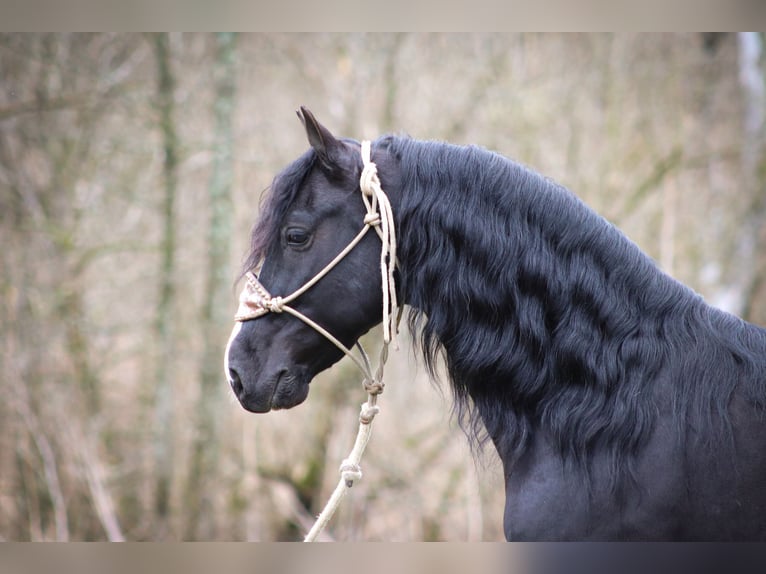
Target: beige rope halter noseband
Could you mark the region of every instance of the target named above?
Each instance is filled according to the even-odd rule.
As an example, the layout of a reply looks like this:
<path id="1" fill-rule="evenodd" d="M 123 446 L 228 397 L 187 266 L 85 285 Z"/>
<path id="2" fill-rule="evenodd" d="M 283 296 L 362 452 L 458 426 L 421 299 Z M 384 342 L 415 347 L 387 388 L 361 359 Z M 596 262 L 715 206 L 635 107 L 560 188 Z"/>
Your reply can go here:
<path id="1" fill-rule="evenodd" d="M 364 375 L 363 385 L 368 394 L 368 401 L 362 405 L 359 430 L 352 452 L 341 464 L 341 478 L 325 508 L 304 540 L 313 542 L 329 521 L 346 492 L 361 475 L 359 462 L 369 440 L 372 420 L 378 412 L 377 397 L 383 390 L 383 370 L 388 354 L 388 345 L 396 338 L 399 315 L 394 278 L 396 259 L 396 240 L 393 214 L 390 203 L 381 186 L 376 164 L 371 161 L 371 143 L 363 140 L 361 147 L 363 169 L 360 179 L 360 188 L 366 209 L 363 228 L 339 254 L 315 275 L 300 287 L 286 297 L 272 296 L 261 284 L 253 272 L 246 273 L 246 284 L 240 296 L 235 321 L 242 322 L 258 318 L 270 313 L 287 313 L 297 318 L 321 334 L 353 361 Z M 382 311 L 383 339 L 378 368 L 374 374 L 367 354 L 357 341 L 361 359 L 356 356 L 331 333 L 289 304 L 306 292 L 326 275 L 360 242 L 370 229 L 375 229 L 381 240 L 380 268 L 383 300 Z"/>

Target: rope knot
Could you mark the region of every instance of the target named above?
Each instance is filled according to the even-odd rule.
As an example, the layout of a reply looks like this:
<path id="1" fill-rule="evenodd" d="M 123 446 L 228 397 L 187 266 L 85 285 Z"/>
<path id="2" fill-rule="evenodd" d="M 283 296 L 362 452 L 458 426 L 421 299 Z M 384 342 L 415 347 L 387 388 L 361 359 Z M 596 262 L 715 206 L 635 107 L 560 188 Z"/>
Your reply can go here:
<path id="1" fill-rule="evenodd" d="M 278 297 L 273 297 L 269 299 L 266 303 L 269 310 L 274 313 L 283 313 L 283 301 L 282 297 L 276 296 Z"/>
<path id="2" fill-rule="evenodd" d="M 381 185 L 378 177 L 376 164 L 369 162 L 371 163 L 365 163 L 360 179 L 360 187 L 363 194 L 368 197 L 373 197 L 375 194 L 375 187 Z"/>
<path id="3" fill-rule="evenodd" d="M 360 465 L 352 462 L 348 459 L 344 459 L 340 466 L 340 470 L 341 476 L 348 488 L 353 486 L 354 481 L 362 479 L 362 473 Z"/>
<path id="4" fill-rule="evenodd" d="M 367 401 L 362 405 L 359 419 L 360 423 L 365 425 L 369 425 L 373 420 L 376 415 L 380 412 L 380 408 L 375 405 L 370 405 Z"/>
<path id="5" fill-rule="evenodd" d="M 381 394 L 383 392 L 385 385 L 382 380 L 376 380 L 370 381 L 365 378 L 363 385 L 368 394 L 373 396 Z"/>
<path id="6" fill-rule="evenodd" d="M 372 226 L 380 226 L 381 222 L 380 214 L 376 212 L 370 212 L 365 215 L 364 220 L 364 224 Z"/>

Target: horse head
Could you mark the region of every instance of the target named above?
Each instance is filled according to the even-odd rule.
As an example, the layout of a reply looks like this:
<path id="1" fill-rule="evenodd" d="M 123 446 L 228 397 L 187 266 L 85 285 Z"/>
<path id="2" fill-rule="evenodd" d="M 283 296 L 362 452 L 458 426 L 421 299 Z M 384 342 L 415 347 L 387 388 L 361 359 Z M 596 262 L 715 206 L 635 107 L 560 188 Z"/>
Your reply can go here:
<path id="1" fill-rule="evenodd" d="M 247 263 L 248 283 L 241 297 L 237 321 L 226 349 L 225 370 L 231 388 L 244 408 L 255 413 L 294 407 L 306 399 L 312 378 L 344 357 L 340 346 L 348 348 L 379 322 L 385 293 L 381 288 L 381 241 L 375 233 L 362 233 L 371 221 L 364 216 L 371 213 L 359 187 L 363 166 L 360 142 L 337 138 L 304 107 L 297 112 L 304 125 L 311 149 L 284 169 L 274 180 L 253 232 L 252 251 Z M 353 247 L 328 270 L 328 265 L 355 240 Z M 380 156 L 384 162 L 390 163 L 390 158 Z"/>

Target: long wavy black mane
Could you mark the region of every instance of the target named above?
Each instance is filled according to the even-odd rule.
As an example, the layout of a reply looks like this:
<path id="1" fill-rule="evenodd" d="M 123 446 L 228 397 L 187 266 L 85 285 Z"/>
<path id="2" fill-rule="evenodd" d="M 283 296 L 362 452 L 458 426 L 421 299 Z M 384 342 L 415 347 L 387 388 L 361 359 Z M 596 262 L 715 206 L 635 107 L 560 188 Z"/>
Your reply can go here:
<path id="1" fill-rule="evenodd" d="M 706 305 L 698 295 L 665 274 L 625 236 L 566 189 L 501 156 L 479 148 L 388 137 L 379 141 L 401 161 L 404 195 L 396 217 L 401 241 L 399 251 L 404 299 L 411 305 L 410 324 L 432 371 L 439 353 L 445 358 L 461 423 L 479 443 L 491 436 L 502 454 L 519 457 L 529 444 L 533 427 L 547 431 L 566 459 L 584 463 L 590 450 L 597 446 L 609 450 L 615 475 L 646 442 L 658 412 L 652 395 L 658 373 L 665 368 L 684 375 L 674 389 L 674 405 L 701 420 L 712 420 L 711 413 L 721 414 L 726 425 L 726 404 L 739 381 L 755 381 L 748 371 L 756 361 L 765 362 L 756 350 L 765 347 L 764 331 Z M 763 398 L 763 382 L 747 394 Z"/>

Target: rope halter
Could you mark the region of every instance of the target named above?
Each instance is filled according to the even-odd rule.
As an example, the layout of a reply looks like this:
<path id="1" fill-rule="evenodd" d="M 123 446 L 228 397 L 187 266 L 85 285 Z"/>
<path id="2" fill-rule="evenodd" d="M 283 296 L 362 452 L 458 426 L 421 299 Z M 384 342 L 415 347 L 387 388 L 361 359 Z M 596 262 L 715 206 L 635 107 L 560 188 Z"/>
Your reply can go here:
<path id="1" fill-rule="evenodd" d="M 313 277 L 292 293 L 284 297 L 272 296 L 258 280 L 253 272 L 246 273 L 246 284 L 241 294 L 235 320 L 241 322 L 261 317 L 268 313 L 287 313 L 299 319 L 322 335 L 352 360 L 364 375 L 363 384 L 369 399 L 362 405 L 359 417 L 359 427 L 353 449 L 340 466 L 341 477 L 328 502 L 304 540 L 313 542 L 326 526 L 348 490 L 362 475 L 360 461 L 371 435 L 372 422 L 379 410 L 377 398 L 384 388 L 383 369 L 388 356 L 388 345 L 395 340 L 399 316 L 394 277 L 396 261 L 396 241 L 394 220 L 390 203 L 381 186 L 376 164 L 371 161 L 371 143 L 364 140 L 361 145 L 363 168 L 360 179 L 360 187 L 366 211 L 362 229 L 340 253 Z M 296 299 L 317 283 L 345 257 L 362 239 L 373 228 L 381 240 L 380 264 L 382 299 L 383 344 L 381 349 L 378 367 L 374 374 L 368 357 L 361 345 L 357 342 L 361 357 L 357 357 L 333 335 L 314 321 L 290 305 Z"/>
<path id="2" fill-rule="evenodd" d="M 239 297 L 239 305 L 234 321 L 242 322 L 258 318 L 270 313 L 287 313 L 299 319 L 322 335 L 352 360 L 365 376 L 364 385 L 369 394 L 379 394 L 383 389 L 382 370 L 387 354 L 387 345 L 396 338 L 398 307 L 394 278 L 394 271 L 396 263 L 396 240 L 393 213 L 388 198 L 382 189 L 375 163 L 371 161 L 371 143 L 364 140 L 361 145 L 363 168 L 360 178 L 360 187 L 366 210 L 362 229 L 340 253 L 314 276 L 292 293 L 284 297 L 272 296 L 253 272 L 246 273 L 246 283 Z M 360 242 L 370 229 L 374 229 L 381 240 L 380 269 L 383 301 L 382 314 L 384 347 L 381 353 L 382 360 L 377 373 L 373 374 L 369 359 L 361 345 L 357 343 L 361 359 L 329 332 L 314 321 L 290 305 L 295 300 L 318 282 L 342 260 Z"/>

